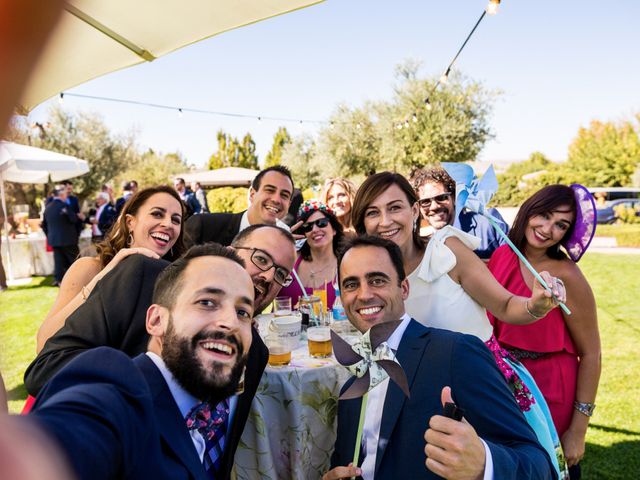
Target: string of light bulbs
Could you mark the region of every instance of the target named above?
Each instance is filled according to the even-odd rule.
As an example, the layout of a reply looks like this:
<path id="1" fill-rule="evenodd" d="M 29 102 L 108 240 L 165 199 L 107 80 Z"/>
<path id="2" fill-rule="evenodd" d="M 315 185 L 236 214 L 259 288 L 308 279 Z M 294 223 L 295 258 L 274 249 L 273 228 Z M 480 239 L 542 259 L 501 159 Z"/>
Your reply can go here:
<path id="1" fill-rule="evenodd" d="M 264 120 L 273 121 L 303 124 L 328 124 L 333 125 L 333 122 L 311 119 L 304 119 L 285 117 L 278 117 L 262 115 L 246 114 L 183 107 L 132 100 L 72 93 L 61 92 L 58 97 L 59 103 L 63 103 L 65 97 L 72 97 L 111 102 L 128 104 L 175 111 L 180 119 L 186 113 L 192 113 L 239 118 L 244 118 L 255 119 L 259 123 Z"/>
<path id="2" fill-rule="evenodd" d="M 449 75 L 456 61 L 481 22 L 487 14 L 490 15 L 495 15 L 502 0 L 489 0 L 488 4 L 471 30 L 444 72 L 436 82 L 423 102 L 427 111 L 431 111 L 432 109 L 431 98 L 439 86 L 447 83 Z M 404 122 L 400 122 L 396 124 L 396 129 L 401 129 L 410 125 L 409 120 L 405 118 Z M 415 124 L 418 120 L 417 112 L 414 112 L 411 118 Z"/>

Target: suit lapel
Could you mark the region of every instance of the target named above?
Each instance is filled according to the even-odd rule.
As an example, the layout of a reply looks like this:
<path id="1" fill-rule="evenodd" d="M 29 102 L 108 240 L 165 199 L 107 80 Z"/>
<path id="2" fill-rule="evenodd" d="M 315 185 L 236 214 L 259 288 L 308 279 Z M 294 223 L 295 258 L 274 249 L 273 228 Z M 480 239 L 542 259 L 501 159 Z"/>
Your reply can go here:
<path id="1" fill-rule="evenodd" d="M 412 319 L 407 328 L 401 340 L 397 354 L 397 359 L 403 368 L 406 375 L 410 391 L 411 391 L 417 370 L 427 343 L 424 337 L 428 335 L 428 330 Z M 377 450 L 375 472 L 377 472 L 388 443 L 405 402 L 406 397 L 402 391 L 393 381 L 389 381 L 388 389 L 386 394 L 382 417 Z"/>
<path id="2" fill-rule="evenodd" d="M 151 391 L 156 412 L 157 423 L 159 432 L 163 440 L 173 452 L 176 459 L 186 467 L 194 478 L 207 479 L 205 470 L 186 427 L 185 422 L 162 375 L 150 358 L 143 354 L 134 359 L 134 361 L 145 377 Z"/>

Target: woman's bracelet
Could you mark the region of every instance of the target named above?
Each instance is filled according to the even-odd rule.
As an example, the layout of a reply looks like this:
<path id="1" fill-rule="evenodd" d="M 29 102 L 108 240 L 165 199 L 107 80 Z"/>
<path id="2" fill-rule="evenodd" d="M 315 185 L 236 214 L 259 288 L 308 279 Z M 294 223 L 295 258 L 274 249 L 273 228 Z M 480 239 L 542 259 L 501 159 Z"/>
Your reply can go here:
<path id="1" fill-rule="evenodd" d="M 575 409 L 584 415 L 588 417 L 592 416 L 596 405 L 593 403 L 589 403 L 574 401 L 574 409 Z"/>
<path id="2" fill-rule="evenodd" d="M 542 319 L 545 315 L 540 316 L 538 315 L 537 315 L 530 310 L 528 303 L 528 299 L 525 299 L 525 308 L 527 312 L 534 320 L 538 320 Z"/>

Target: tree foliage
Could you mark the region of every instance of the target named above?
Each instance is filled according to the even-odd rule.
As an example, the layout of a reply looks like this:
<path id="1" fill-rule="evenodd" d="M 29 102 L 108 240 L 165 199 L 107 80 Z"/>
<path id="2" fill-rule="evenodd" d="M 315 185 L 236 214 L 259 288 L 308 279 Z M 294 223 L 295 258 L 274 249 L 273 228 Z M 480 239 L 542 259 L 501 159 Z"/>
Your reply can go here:
<path id="1" fill-rule="evenodd" d="M 14 122 L 12 132 L 6 137 L 10 140 L 72 156 L 88 161 L 90 170 L 87 174 L 73 179 L 75 193 L 81 202 L 100 190 L 101 186 L 129 166 L 135 164 L 137 157 L 134 130 L 121 136 L 111 133 L 99 114 L 86 112 L 73 113 L 65 111 L 60 106 L 54 106 L 48 113 L 48 118 L 46 122 L 28 125 L 24 122 Z M 36 215 L 40 207 L 39 203 L 51 186 L 39 187 L 33 185 L 7 184 L 10 203 L 24 203 L 30 205 L 30 215 Z"/>
<path id="2" fill-rule="evenodd" d="M 285 146 L 282 153 L 282 165 L 286 166 L 290 169 L 292 176 L 295 180 L 296 187 L 302 190 L 306 189 L 316 184 L 325 177 L 325 172 L 321 167 L 319 163 L 319 158 L 316 154 L 316 146 L 312 137 L 308 134 L 302 134 L 297 137 L 290 143 Z"/>
<path id="3" fill-rule="evenodd" d="M 258 169 L 258 158 L 256 154 L 256 145 L 249 132 L 245 135 L 241 141 L 231 135 L 226 133 L 222 129 L 217 132 L 218 151 L 211 155 L 208 166 L 210 170 L 227 167 L 239 167 L 253 169 Z"/>
<path id="4" fill-rule="evenodd" d="M 144 188 L 159 185 L 171 185 L 171 178 L 178 174 L 185 172 L 188 168 L 187 164 L 180 153 L 161 154 L 150 149 L 138 157 L 132 165 L 114 179 L 115 186 L 117 187 L 125 181 L 136 180 L 140 188 Z"/>
<path id="5" fill-rule="evenodd" d="M 499 176 L 500 189 L 494 200 L 497 204 L 516 206 L 541 187 L 557 183 L 566 184 L 579 183 L 589 187 L 610 187 L 629 186 L 639 181 L 637 176 L 640 171 L 640 136 L 637 126 L 631 121 L 624 121 L 619 123 L 592 121 L 588 128 L 580 128 L 575 138 L 569 147 L 567 162 L 555 163 L 549 162 L 540 154 L 533 154 L 529 160 L 511 165 L 505 173 Z M 534 172 L 540 173 L 528 179 L 522 176 Z"/>
<path id="6" fill-rule="evenodd" d="M 386 169 L 407 173 L 416 167 L 441 162 L 460 162 L 474 159 L 492 134 L 488 124 L 494 98 L 498 93 L 485 89 L 481 83 L 469 80 L 460 75 L 452 75 L 447 83 L 434 92 L 435 79 L 419 79 L 417 75 L 417 64 L 411 63 L 400 66 L 395 70 L 400 80 L 390 101 L 368 102 L 358 108 L 340 104 L 331 116 L 329 124 L 319 131 L 316 148 L 306 148 L 317 156 L 317 164 L 322 166 L 321 177 L 331 176 L 358 177 Z M 290 155 L 287 160 L 293 164 L 301 164 L 306 160 L 299 149 L 289 149 Z M 431 110 L 426 108 L 424 101 L 430 95 Z M 302 156 L 292 158 L 295 152 Z"/>
<path id="7" fill-rule="evenodd" d="M 226 212 L 237 213 L 246 209 L 248 205 L 248 193 L 249 189 L 244 187 L 222 187 L 209 190 L 207 193 L 207 201 L 211 212 Z"/>
<path id="8" fill-rule="evenodd" d="M 280 127 L 277 131 L 274 136 L 273 144 L 271 150 L 267 154 L 265 158 L 265 162 L 264 167 L 266 168 L 272 166 L 278 165 L 282 163 L 282 154 L 285 146 L 291 143 L 291 137 L 289 133 L 285 127 Z"/>

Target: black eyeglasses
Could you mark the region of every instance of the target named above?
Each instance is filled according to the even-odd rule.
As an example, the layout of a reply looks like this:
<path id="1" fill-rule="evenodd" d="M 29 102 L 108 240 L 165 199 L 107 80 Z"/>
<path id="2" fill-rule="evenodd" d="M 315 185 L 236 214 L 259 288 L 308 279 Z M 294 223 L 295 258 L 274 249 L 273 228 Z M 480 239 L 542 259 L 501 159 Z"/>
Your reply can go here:
<path id="1" fill-rule="evenodd" d="M 276 264 L 271 256 L 265 251 L 257 248 L 245 247 L 233 247 L 236 249 L 240 249 L 251 250 L 252 252 L 250 259 L 254 265 L 264 272 L 268 271 L 272 268 L 274 268 L 274 280 L 283 287 L 287 287 L 291 284 L 293 279 L 290 275 L 289 271 L 283 267 Z"/>
<path id="2" fill-rule="evenodd" d="M 329 219 L 325 217 L 326 218 L 321 218 L 314 221 L 303 223 L 298 229 L 299 233 L 305 234 L 313 230 L 313 226 L 316 225 L 320 228 L 326 228 L 330 223 Z"/>
<path id="3" fill-rule="evenodd" d="M 442 204 L 450 200 L 452 193 L 443 193 L 430 198 L 419 199 L 419 203 L 420 207 L 424 209 L 429 209 L 433 201 L 439 204 Z"/>

